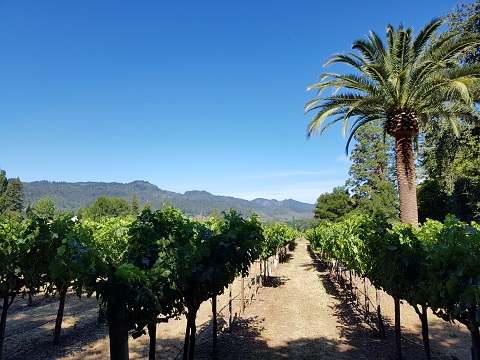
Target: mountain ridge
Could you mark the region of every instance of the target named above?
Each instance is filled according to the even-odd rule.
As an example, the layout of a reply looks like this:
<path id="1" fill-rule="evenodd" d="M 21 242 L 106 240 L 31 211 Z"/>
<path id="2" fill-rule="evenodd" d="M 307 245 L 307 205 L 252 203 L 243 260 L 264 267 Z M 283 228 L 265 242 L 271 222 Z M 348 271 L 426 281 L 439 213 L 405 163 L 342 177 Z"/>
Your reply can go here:
<path id="1" fill-rule="evenodd" d="M 148 201 L 154 210 L 162 208 L 164 204 L 181 209 L 186 214 L 190 216 L 208 216 L 214 211 L 227 211 L 231 208 L 242 214 L 247 215 L 252 212 L 258 214 L 263 221 L 287 221 L 293 218 L 300 219 L 312 219 L 315 205 L 301 202 L 291 199 L 280 200 L 259 198 L 252 200 L 247 200 L 229 196 L 215 195 L 203 190 L 189 190 L 183 194 L 161 189 L 155 185 L 143 180 L 136 180 L 129 183 L 109 182 L 61 182 L 43 180 L 24 183 L 25 204 L 35 204 L 42 198 L 48 198 L 54 201 L 57 210 L 65 210 L 76 211 L 80 208 L 91 206 L 96 199 L 100 196 L 124 198 L 130 202 L 134 193 L 142 206 Z"/>

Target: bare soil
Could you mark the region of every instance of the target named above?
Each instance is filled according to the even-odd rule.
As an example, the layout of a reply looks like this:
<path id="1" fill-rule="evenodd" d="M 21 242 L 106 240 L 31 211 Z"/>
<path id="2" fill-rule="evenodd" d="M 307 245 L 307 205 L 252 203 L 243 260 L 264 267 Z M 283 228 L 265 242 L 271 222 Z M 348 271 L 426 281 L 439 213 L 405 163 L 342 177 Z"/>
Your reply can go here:
<path id="1" fill-rule="evenodd" d="M 240 280 L 235 281 L 231 289 L 234 297 L 231 329 L 228 324 L 230 319 L 228 290 L 218 298 L 219 326 L 218 345 L 215 357 L 219 359 L 360 359 L 396 359 L 393 324 L 393 300 L 383 292 L 381 296 L 381 306 L 386 328 L 386 338 L 379 338 L 374 314 L 375 292 L 371 285 L 368 290 L 371 314 L 365 317 L 365 297 L 363 291 L 363 281 L 359 282 L 360 293 L 358 303 L 347 289 L 334 282 L 324 263 L 315 258 L 308 250 L 308 242 L 304 239 L 298 239 L 296 249 L 289 254 L 286 262 L 279 264 L 267 284 L 259 288 L 247 287 L 245 312 L 241 314 Z M 4 360 L 23 359 L 35 360 L 56 359 L 85 359 L 96 360 L 109 358 L 108 328 L 97 323 L 98 304 L 95 299 L 83 298 L 79 299 L 73 294 L 68 295 L 60 345 L 53 345 L 53 331 L 58 303 L 55 298 L 34 297 L 33 306 L 28 306 L 26 299 L 17 299 L 9 311 L 4 351 Z M 447 323 L 431 315 L 429 319 L 431 344 L 433 359 L 469 359 L 470 337 L 468 330 L 462 325 Z M 157 325 L 157 359 L 181 359 L 186 320 L 182 318 Z M 409 304 L 402 304 L 402 352 L 405 360 L 424 359 L 420 320 Z M 196 359 L 212 359 L 211 303 L 205 301 L 197 317 L 197 336 Z M 148 359 L 148 336 L 143 336 L 138 339 L 129 339 L 130 359 Z"/>

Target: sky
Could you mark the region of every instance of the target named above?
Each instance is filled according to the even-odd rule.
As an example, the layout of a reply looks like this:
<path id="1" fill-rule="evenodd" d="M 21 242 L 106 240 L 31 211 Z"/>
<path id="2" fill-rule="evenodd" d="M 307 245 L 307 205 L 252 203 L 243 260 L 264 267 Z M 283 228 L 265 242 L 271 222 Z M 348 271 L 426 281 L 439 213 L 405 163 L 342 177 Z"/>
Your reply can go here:
<path id="1" fill-rule="evenodd" d="M 306 138 L 306 129 L 314 114 L 304 114 L 304 104 L 316 96 L 315 91 L 307 91 L 307 87 L 317 82 L 325 61 L 335 53 L 351 50 L 351 44 L 372 30 L 384 37 L 386 25 L 412 27 L 417 31 L 433 18 L 446 15 L 458 2 L 442 0 L 366 1 L 206 0 L 162 1 L 91 0 L 73 1 L 1 0 L 0 5 L 0 167 L 8 176 L 26 182 L 41 180 L 75 182 L 84 181 L 128 183 L 137 180 L 147 181 L 165 190 L 181 193 L 191 190 L 204 190 L 216 195 L 231 196 L 249 200 L 260 198 L 281 200 L 288 199 L 314 204 L 320 195 L 345 184 L 351 162 L 345 152 L 346 139 L 342 134 L 340 125 L 331 127 L 322 136 Z M 349 72 L 347 68 L 335 70 Z"/>

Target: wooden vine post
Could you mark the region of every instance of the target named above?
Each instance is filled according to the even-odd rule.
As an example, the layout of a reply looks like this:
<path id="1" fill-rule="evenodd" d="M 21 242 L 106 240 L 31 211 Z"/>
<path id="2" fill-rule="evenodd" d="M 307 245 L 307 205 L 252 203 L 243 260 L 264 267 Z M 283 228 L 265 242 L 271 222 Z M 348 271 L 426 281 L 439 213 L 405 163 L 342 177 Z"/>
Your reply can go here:
<path id="1" fill-rule="evenodd" d="M 359 304 L 358 287 L 358 275 L 356 271 L 355 274 L 355 300 L 358 307 Z"/>
<path id="2" fill-rule="evenodd" d="M 259 260 L 259 282 L 258 286 L 261 287 L 263 286 L 262 279 L 262 262 L 263 261 Z"/>
<path id="3" fill-rule="evenodd" d="M 349 273 L 349 277 L 350 291 L 353 296 L 353 288 L 352 275 L 352 271 L 350 268 Z"/>

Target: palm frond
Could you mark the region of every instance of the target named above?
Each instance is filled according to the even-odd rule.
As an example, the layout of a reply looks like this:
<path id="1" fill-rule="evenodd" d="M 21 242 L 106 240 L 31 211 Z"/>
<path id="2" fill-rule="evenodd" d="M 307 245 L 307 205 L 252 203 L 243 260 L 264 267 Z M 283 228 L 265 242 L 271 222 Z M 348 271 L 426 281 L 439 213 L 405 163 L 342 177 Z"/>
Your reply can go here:
<path id="1" fill-rule="evenodd" d="M 435 61 L 429 60 L 416 63 L 410 72 L 409 75 L 405 90 L 408 92 L 407 101 L 413 97 L 417 91 L 418 88 L 422 86 L 429 78 L 431 78 L 432 74 L 438 71 L 439 66 Z"/>
<path id="2" fill-rule="evenodd" d="M 352 44 L 352 49 L 359 51 L 362 56 L 366 59 L 366 63 L 374 63 L 378 61 L 379 56 L 378 49 L 375 48 L 374 44 L 373 44 L 369 41 L 362 39 L 358 39 Z"/>
<path id="3" fill-rule="evenodd" d="M 382 40 L 378 34 L 372 31 L 371 30 L 369 34 L 367 37 L 368 39 L 376 50 L 377 55 L 378 53 L 377 62 L 384 62 L 386 57 L 387 57 L 387 51 L 384 44 Z"/>
<path id="4" fill-rule="evenodd" d="M 321 133 L 322 134 L 331 126 L 340 121 L 347 122 L 348 125 L 348 119 L 345 119 L 345 116 L 343 115 L 336 118 L 328 123 L 322 128 Z"/>
<path id="5" fill-rule="evenodd" d="M 459 37 L 449 36 L 445 39 L 434 44 L 434 45 L 427 55 L 428 56 L 439 63 L 443 61 L 446 67 L 449 61 L 454 60 L 456 56 L 463 54 L 465 52 L 473 49 L 480 45 L 480 36 L 473 34 L 463 34 Z"/>
<path id="6" fill-rule="evenodd" d="M 332 74 L 325 74 L 325 78 L 331 78 L 331 80 L 324 81 L 310 86 L 306 90 L 318 89 L 318 95 L 328 88 L 333 88 L 335 92 L 342 88 L 355 90 L 367 93 L 374 91 L 376 84 L 369 79 L 368 78 L 353 74 L 343 75 L 330 73 Z"/>
<path id="7" fill-rule="evenodd" d="M 348 156 L 348 152 L 349 146 L 357 130 L 366 124 L 373 121 L 379 120 L 380 119 L 376 116 L 367 116 L 363 117 L 359 117 L 352 127 L 350 131 L 350 133 L 347 139 L 345 150 L 346 151 L 346 155 Z"/>
<path id="8" fill-rule="evenodd" d="M 413 42 L 412 47 L 415 59 L 417 59 L 420 55 L 420 54 L 424 52 L 427 44 L 434 36 L 436 32 L 441 26 L 445 20 L 438 18 L 434 18 L 422 28 L 415 38 Z"/>
<path id="9" fill-rule="evenodd" d="M 448 116 L 447 119 L 451 129 L 452 129 L 455 135 L 455 136 L 460 137 L 460 134 L 458 117 L 454 116 Z"/>
<path id="10" fill-rule="evenodd" d="M 333 64 L 338 63 L 343 63 L 349 65 L 358 70 L 361 71 L 362 67 L 366 64 L 364 59 L 357 55 L 353 53 L 349 52 L 344 52 L 346 53 L 340 53 L 336 54 L 331 57 L 325 62 L 324 67 L 327 67 Z"/>
<path id="11" fill-rule="evenodd" d="M 474 80 L 476 80 L 480 78 L 480 63 L 475 63 L 473 64 L 463 64 L 462 66 L 458 66 L 450 68 L 448 72 L 450 76 L 450 78 L 470 78 Z"/>
<path id="12" fill-rule="evenodd" d="M 439 121 L 449 126 L 455 134 L 459 131 L 458 119 L 480 119 L 480 112 L 472 105 L 472 99 L 479 96 L 480 88 L 480 65 L 461 64 L 457 57 L 464 52 L 480 45 L 480 36 L 469 34 L 458 35 L 453 33 L 436 34 L 443 22 L 441 19 L 433 19 L 422 28 L 417 36 L 413 37 L 413 28 L 405 29 L 401 23 L 396 30 L 390 23 L 386 29 L 386 47 L 379 36 L 371 31 L 365 40 L 356 40 L 352 47 L 355 51 L 336 54 L 326 62 L 325 66 L 342 63 L 354 68 L 359 73 L 353 74 L 324 73 L 318 84 L 313 85 L 308 89 L 317 89 L 320 94 L 327 89 L 332 89 L 332 95 L 315 99 L 305 104 L 305 112 L 315 111 L 316 115 L 309 125 L 307 131 L 309 135 L 322 133 L 335 123 L 342 122 L 342 132 L 349 135 L 347 142 L 347 149 L 356 131 L 366 123 L 376 120 L 386 120 L 388 114 L 393 115 L 406 112 L 417 117 L 421 130 L 430 122 Z"/>
<path id="13" fill-rule="evenodd" d="M 388 81 L 388 79 L 390 76 L 390 71 L 382 64 L 372 64 L 365 67 L 364 71 L 367 77 L 371 78 L 375 83 L 381 86 L 385 85 Z"/>
<path id="14" fill-rule="evenodd" d="M 393 48 L 390 49 L 389 59 L 391 64 L 392 74 L 394 76 L 396 76 L 406 68 L 410 63 L 408 58 L 409 52 L 409 47 L 411 40 L 411 33 L 412 31 L 411 28 L 406 30 L 399 30 L 394 40 Z"/>
<path id="15" fill-rule="evenodd" d="M 394 29 L 393 25 L 389 24 L 388 24 L 386 29 L 386 33 L 387 43 L 388 49 L 392 49 L 394 45 L 394 40 L 396 33 L 395 29 Z"/>
<path id="16" fill-rule="evenodd" d="M 343 133 L 346 135 L 350 118 L 361 116 L 366 113 L 371 114 L 378 114 L 381 108 L 381 102 L 378 101 L 378 97 L 368 96 L 357 93 L 348 93 L 332 96 L 327 98 L 317 99 L 321 102 L 313 101 L 309 101 L 306 111 L 317 110 L 318 112 L 310 123 L 307 129 L 307 136 L 322 134 L 323 132 L 333 124 L 339 121 L 343 121 Z M 325 121 L 328 117 L 338 115 L 338 117 L 324 125 Z"/>
<path id="17" fill-rule="evenodd" d="M 466 102 L 470 102 L 473 101 L 472 96 L 471 98 L 471 93 L 469 85 L 471 79 L 465 78 L 458 78 L 451 80 L 449 86 L 449 92 L 448 97 L 453 97 L 458 96 L 459 99 L 461 99 Z"/>
<path id="18" fill-rule="evenodd" d="M 312 135 L 317 136 L 320 131 L 322 127 L 323 123 L 327 117 L 333 115 L 336 110 L 335 108 L 334 108 L 323 111 L 319 111 L 317 114 L 309 124 L 307 128 L 307 137 L 311 137 Z"/>
<path id="19" fill-rule="evenodd" d="M 304 113 L 306 113 L 316 108 L 315 106 L 319 103 L 321 103 L 322 99 L 320 98 L 316 98 L 318 99 L 314 99 L 307 102 L 304 107 Z"/>
<path id="20" fill-rule="evenodd" d="M 440 49 L 450 42 L 455 41 L 455 40 L 458 36 L 458 34 L 450 32 L 446 32 L 448 33 L 443 33 L 439 36 L 434 39 L 433 38 L 431 42 L 427 47 L 426 45 L 425 50 L 422 54 L 421 58 L 433 59 L 435 58 L 434 54 L 436 54 L 439 50 Z"/>
<path id="21" fill-rule="evenodd" d="M 375 114 L 381 112 L 383 104 L 378 98 L 370 96 L 364 97 L 366 96 L 357 96 L 349 99 L 349 101 L 344 103 L 349 106 L 348 110 L 344 113 L 346 118 L 359 117 L 366 115 Z M 344 133 L 346 133 L 348 129 L 345 126 Z"/>
<path id="22" fill-rule="evenodd" d="M 406 86 L 408 79 L 408 71 L 404 69 L 403 71 L 398 74 L 399 75 L 395 77 L 395 83 L 394 85 L 396 94 L 395 95 L 399 107 L 402 108 L 405 106 L 407 97 L 408 96 L 405 90 L 406 90 Z"/>

